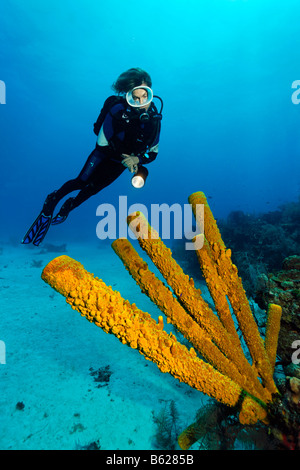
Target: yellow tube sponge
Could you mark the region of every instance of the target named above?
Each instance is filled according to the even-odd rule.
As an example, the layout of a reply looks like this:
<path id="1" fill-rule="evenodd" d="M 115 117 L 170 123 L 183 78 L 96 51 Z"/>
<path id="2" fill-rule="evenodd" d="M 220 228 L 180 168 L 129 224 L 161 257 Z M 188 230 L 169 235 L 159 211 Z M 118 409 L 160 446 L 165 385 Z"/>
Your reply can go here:
<path id="1" fill-rule="evenodd" d="M 236 266 L 232 263 L 230 250 L 227 250 L 221 236 L 215 220 L 208 205 L 205 195 L 201 192 L 196 192 L 189 197 L 189 201 L 192 207 L 193 212 L 197 218 L 196 206 L 199 204 L 204 204 L 204 229 L 205 237 L 209 245 L 211 258 L 217 272 L 217 276 L 226 283 L 226 293 L 237 319 L 252 358 L 253 364 L 259 373 L 267 389 L 273 394 L 278 393 L 277 389 L 272 376 L 272 370 L 268 356 L 265 349 L 263 340 L 260 335 L 240 278 Z M 224 292 L 220 295 L 224 298 Z M 201 260 L 201 252 L 199 256 Z"/>
<path id="2" fill-rule="evenodd" d="M 220 319 L 223 325 L 232 336 L 233 340 L 240 346 L 240 341 L 234 323 L 226 296 L 227 296 L 228 290 L 227 283 L 219 277 L 217 270 L 217 265 L 213 260 L 210 247 L 208 242 L 205 237 L 203 247 L 199 250 L 195 250 L 203 274 L 208 288 L 213 300 Z M 197 235 L 194 239 L 195 246 L 197 246 Z M 226 253 L 225 251 L 225 256 L 229 256 Z"/>
<path id="3" fill-rule="evenodd" d="M 124 238 L 116 240 L 112 243 L 112 247 L 124 264 L 126 268 L 140 287 L 167 317 L 170 322 L 174 325 L 204 358 L 220 372 L 226 375 L 233 380 L 249 393 L 254 394 L 263 400 L 268 399 L 261 385 L 255 377 L 250 365 L 248 363 L 248 375 L 241 374 L 234 363 L 227 358 L 217 347 L 211 339 L 207 332 L 200 327 L 180 304 L 173 295 L 169 288 L 150 271 L 146 262 L 141 258 L 128 240 Z"/>
<path id="4" fill-rule="evenodd" d="M 161 327 L 161 321 L 157 324 L 149 314 L 138 309 L 135 304 L 131 304 L 122 298 L 119 292 L 114 291 L 101 280 L 88 273 L 80 263 L 66 256 L 61 256 L 51 261 L 43 270 L 42 279 L 49 284 L 56 290 L 66 297 L 66 301 L 90 321 L 96 324 L 108 333 L 113 333 L 122 343 L 140 351 L 146 358 L 155 362 L 162 372 L 168 372 L 175 377 L 202 392 L 229 406 L 234 406 L 238 404 L 242 391 L 241 387 L 227 377 L 221 374 L 210 365 L 199 359 L 193 349 L 189 350 L 175 339 L 174 335 L 166 333 Z"/>
<path id="5" fill-rule="evenodd" d="M 271 398 L 270 394 L 265 390 L 255 376 L 253 371 L 235 337 L 233 338 L 225 328 L 212 310 L 202 297 L 200 289 L 195 289 L 193 281 L 185 274 L 181 268 L 172 257 L 171 251 L 162 241 L 159 237 L 157 232 L 149 225 L 144 215 L 139 211 L 128 216 L 128 223 L 130 228 L 133 223 L 133 230 L 138 240 L 141 247 L 150 257 L 178 298 L 185 309 L 209 336 L 222 352 L 236 367 L 244 378 L 243 383 L 247 383 L 246 389 L 249 390 L 261 399 L 267 401 Z"/>
<path id="6" fill-rule="evenodd" d="M 198 224 L 204 227 L 204 243 L 200 244 L 194 239 L 197 257 L 215 306 L 216 313 L 203 298 L 201 290 L 195 287 L 193 279 L 186 275 L 173 258 L 171 251 L 162 241 L 140 211 L 129 215 L 127 221 L 139 243 L 165 279 L 166 285 L 152 272 L 127 239 L 120 239 L 113 242 L 112 247 L 141 289 L 159 308 L 166 317 L 184 336 L 193 346 L 189 349 L 179 342 L 174 335 L 165 331 L 163 316 L 159 316 L 157 321 L 124 298 L 101 280 L 85 270 L 80 263 L 66 256 L 55 258 L 43 269 L 42 279 L 63 295 L 71 306 L 106 332 L 114 334 L 121 342 L 139 351 L 145 358 L 154 362 L 162 372 L 167 372 L 181 381 L 238 411 L 240 422 L 245 425 L 253 425 L 259 420 L 267 424 L 271 419 L 278 393 L 273 377 L 281 314 L 281 306 L 269 305 L 265 342 L 260 335 L 236 267 L 231 260 L 231 251 L 226 248 L 214 218 L 203 193 L 199 192 L 191 195 L 189 199 Z M 194 423 L 179 436 L 179 445 L 187 450 L 199 435 L 201 423 Z M 234 313 L 251 357 L 249 362 L 243 349 L 233 318 Z M 204 213 L 196 210 L 198 204 L 204 204 Z"/>
<path id="7" fill-rule="evenodd" d="M 221 350 L 229 357 L 234 357 L 234 345 L 230 336 L 207 303 L 201 298 L 201 291 L 195 288 L 193 280 L 186 275 L 181 268 L 172 257 L 171 251 L 162 241 L 159 237 L 157 232 L 149 225 L 144 215 L 140 212 L 136 212 L 128 216 L 128 223 L 130 228 L 134 226 L 134 231 L 141 247 L 148 255 L 159 270 L 184 307 L 194 319 L 213 339 Z"/>
<path id="8" fill-rule="evenodd" d="M 149 269 L 146 262 L 141 258 L 131 244 L 127 239 L 118 239 L 112 243 L 112 247 L 124 264 L 126 268 L 140 287 L 142 292 L 146 293 L 149 297 L 167 317 L 167 318 L 201 354 L 204 358 L 220 372 L 226 375 L 233 380 L 249 393 L 251 394 L 255 393 L 263 399 L 265 395 L 261 389 L 261 395 L 257 390 L 260 386 L 255 387 L 251 380 L 250 382 L 247 376 L 241 374 L 236 367 L 217 347 L 206 332 L 192 318 L 180 304 L 173 295 L 171 291 Z M 251 368 L 249 364 L 249 372 L 252 373 Z"/>
<path id="9" fill-rule="evenodd" d="M 277 347 L 280 328 L 280 324 L 282 312 L 282 306 L 274 304 L 269 304 L 268 308 L 267 317 L 266 333 L 265 342 L 265 348 L 271 365 L 272 371 L 274 371 L 276 359 Z"/>

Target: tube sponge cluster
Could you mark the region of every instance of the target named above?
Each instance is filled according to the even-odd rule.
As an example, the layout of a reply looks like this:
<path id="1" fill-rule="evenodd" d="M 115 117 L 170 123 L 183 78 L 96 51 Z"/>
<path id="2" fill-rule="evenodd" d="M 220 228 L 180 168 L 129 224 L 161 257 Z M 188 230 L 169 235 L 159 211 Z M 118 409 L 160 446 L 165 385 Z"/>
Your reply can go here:
<path id="1" fill-rule="evenodd" d="M 147 313 L 142 311 L 122 298 L 121 294 L 90 273 L 86 271 L 80 263 L 67 256 L 63 255 L 50 262 L 45 268 L 41 277 L 56 290 L 65 296 L 67 301 L 73 309 L 77 310 L 91 322 L 102 328 L 105 332 L 114 334 L 122 343 L 140 351 L 146 358 L 156 363 L 162 372 L 169 372 L 175 377 L 187 383 L 192 387 L 204 392 L 207 390 L 219 400 L 231 406 L 238 402 L 241 392 L 241 388 L 227 378 L 219 384 L 222 376 L 216 372 L 212 366 L 199 359 L 194 349 L 188 350 L 185 346 L 178 342 L 176 338 L 172 333 L 168 334 L 163 330 L 163 320 L 160 316 L 158 323 Z"/>
<path id="2" fill-rule="evenodd" d="M 156 321 L 146 312 L 141 311 L 136 305 L 132 304 L 100 279 L 85 270 L 80 263 L 66 256 L 55 258 L 43 269 L 42 278 L 65 297 L 70 306 L 106 332 L 114 334 L 121 342 L 139 351 L 145 358 L 154 362 L 162 372 L 168 372 L 181 381 L 227 405 L 238 409 L 240 422 L 244 424 L 253 424 L 259 420 L 268 423 L 268 406 L 278 394 L 273 378 L 281 311 L 280 306 L 270 305 L 265 343 L 260 335 L 235 265 L 231 262 L 231 252 L 225 246 L 204 194 L 199 192 L 191 195 L 189 200 L 196 218 L 196 204 L 204 204 L 204 221 L 197 221 L 200 227 L 204 225 L 204 244 L 195 244 L 203 247 L 196 251 L 201 268 L 215 305 L 216 313 L 203 298 L 200 290 L 195 288 L 193 281 L 174 260 L 171 253 L 141 213 L 130 214 L 128 224 L 133 230 L 141 247 L 147 254 L 164 277 L 167 285 L 155 276 L 127 239 L 119 239 L 113 242 L 112 247 L 141 289 L 159 308 L 169 322 L 188 339 L 192 347 L 189 349 L 178 341 L 174 334 L 165 332 L 163 316 Z M 193 442 L 194 429 L 192 424 L 179 438 L 179 445 L 186 450 Z M 251 356 L 251 364 L 246 358 L 230 311 L 234 312 Z"/>

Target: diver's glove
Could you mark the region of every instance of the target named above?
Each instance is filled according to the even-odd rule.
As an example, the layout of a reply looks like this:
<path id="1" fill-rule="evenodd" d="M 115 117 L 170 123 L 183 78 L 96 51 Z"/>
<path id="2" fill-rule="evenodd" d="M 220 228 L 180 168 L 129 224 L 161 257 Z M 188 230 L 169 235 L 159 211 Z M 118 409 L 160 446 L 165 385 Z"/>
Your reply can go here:
<path id="1" fill-rule="evenodd" d="M 133 155 L 122 154 L 123 157 L 122 164 L 129 169 L 131 173 L 135 173 L 137 170 L 138 169 L 139 157 L 137 157 Z"/>

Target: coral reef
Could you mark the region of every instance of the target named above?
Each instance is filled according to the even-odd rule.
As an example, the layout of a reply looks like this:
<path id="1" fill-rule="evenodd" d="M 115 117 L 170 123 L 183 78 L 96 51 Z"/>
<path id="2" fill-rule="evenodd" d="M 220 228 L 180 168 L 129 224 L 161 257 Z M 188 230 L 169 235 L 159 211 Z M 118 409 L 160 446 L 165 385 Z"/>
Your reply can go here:
<path id="1" fill-rule="evenodd" d="M 289 425 L 289 414 L 281 415 L 279 392 L 273 379 L 277 342 L 280 325 L 281 306 L 269 305 L 266 341 L 261 337 L 236 267 L 231 260 L 231 250 L 226 248 L 204 194 L 199 192 L 191 195 L 188 199 L 197 218 L 196 204 L 204 204 L 204 243 L 197 243 L 202 234 L 194 238 L 195 247 L 204 245 L 201 249 L 195 250 L 215 307 L 216 313 L 203 298 L 200 289 L 196 289 L 193 281 L 173 259 L 171 250 L 167 248 L 142 214 L 138 212 L 128 216 L 128 224 L 136 236 L 141 247 L 148 255 L 166 280 L 167 286 L 150 271 L 147 264 L 137 253 L 127 239 L 118 239 L 111 245 L 140 287 L 161 310 L 167 318 L 193 345 L 190 349 L 180 343 L 174 334 L 164 331 L 163 317 L 159 316 L 157 324 L 149 314 L 140 310 L 137 306 L 122 298 L 120 293 L 105 284 L 102 280 L 87 272 L 80 263 L 66 256 L 55 258 L 43 269 L 42 278 L 65 297 L 67 302 L 89 320 L 108 333 L 113 333 L 122 343 L 130 346 L 155 363 L 162 372 L 166 372 L 238 412 L 240 424 L 255 424 L 259 420 L 267 425 L 271 423 L 274 428 L 279 421 L 285 433 Z M 182 449 L 188 449 L 197 439 L 197 422 L 181 434 L 178 441 Z M 248 362 L 236 329 L 241 331 L 251 357 Z M 203 227 L 203 220 L 197 220 L 198 225 Z M 235 325 L 234 316 L 239 324 Z"/>
<path id="2" fill-rule="evenodd" d="M 274 450 L 278 449 L 276 442 L 264 424 L 260 422 L 253 426 L 243 426 L 239 421 L 237 416 L 232 414 L 231 409 L 220 403 L 209 399 L 208 402 L 199 409 L 196 414 L 194 428 L 194 439 L 198 443 L 193 447 L 202 450 L 266 450 Z"/>
<path id="3" fill-rule="evenodd" d="M 282 269 L 282 264 L 284 259 L 300 252 L 300 196 L 298 202 L 291 202 L 281 205 L 277 210 L 259 214 L 247 214 L 241 211 L 234 211 L 229 214 L 226 220 L 219 220 L 218 224 L 222 237 L 226 244 L 231 247 L 233 255 L 233 260 L 236 265 L 243 280 L 243 284 L 248 296 L 252 296 L 256 289 L 258 276 L 262 274 L 275 273 Z"/>
<path id="4" fill-rule="evenodd" d="M 155 435 L 153 436 L 153 440 L 154 448 L 162 450 L 174 450 L 177 448 L 178 430 L 178 419 L 179 415 L 175 403 L 172 399 L 169 404 L 167 401 L 164 406 L 157 415 L 152 411 L 153 419 L 156 429 Z"/>
<path id="5" fill-rule="evenodd" d="M 278 348 L 278 354 L 283 365 L 285 366 L 289 365 L 294 351 L 292 347 L 294 341 L 299 341 L 300 337 L 300 256 L 293 255 L 287 258 L 283 261 L 282 270 L 275 274 L 261 274 L 258 278 L 257 290 L 255 299 L 261 308 L 265 308 L 269 302 L 274 302 L 282 307 L 282 312 L 281 327 L 279 335 Z"/>

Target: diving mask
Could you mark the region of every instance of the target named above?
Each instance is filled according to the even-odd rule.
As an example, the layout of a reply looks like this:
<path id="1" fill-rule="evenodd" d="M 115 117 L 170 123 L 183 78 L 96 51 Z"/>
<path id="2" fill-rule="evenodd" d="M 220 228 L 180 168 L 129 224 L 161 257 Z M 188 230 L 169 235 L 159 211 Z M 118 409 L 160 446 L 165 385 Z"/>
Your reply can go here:
<path id="1" fill-rule="evenodd" d="M 126 100 L 127 102 L 131 107 L 138 108 L 144 107 L 150 104 L 153 99 L 153 92 L 151 88 L 147 86 L 142 86 L 142 85 L 134 88 L 128 92 L 127 92 L 126 96 Z M 147 94 L 147 96 L 143 96 L 141 97 L 135 96 L 134 91 L 136 90 L 145 90 Z"/>

